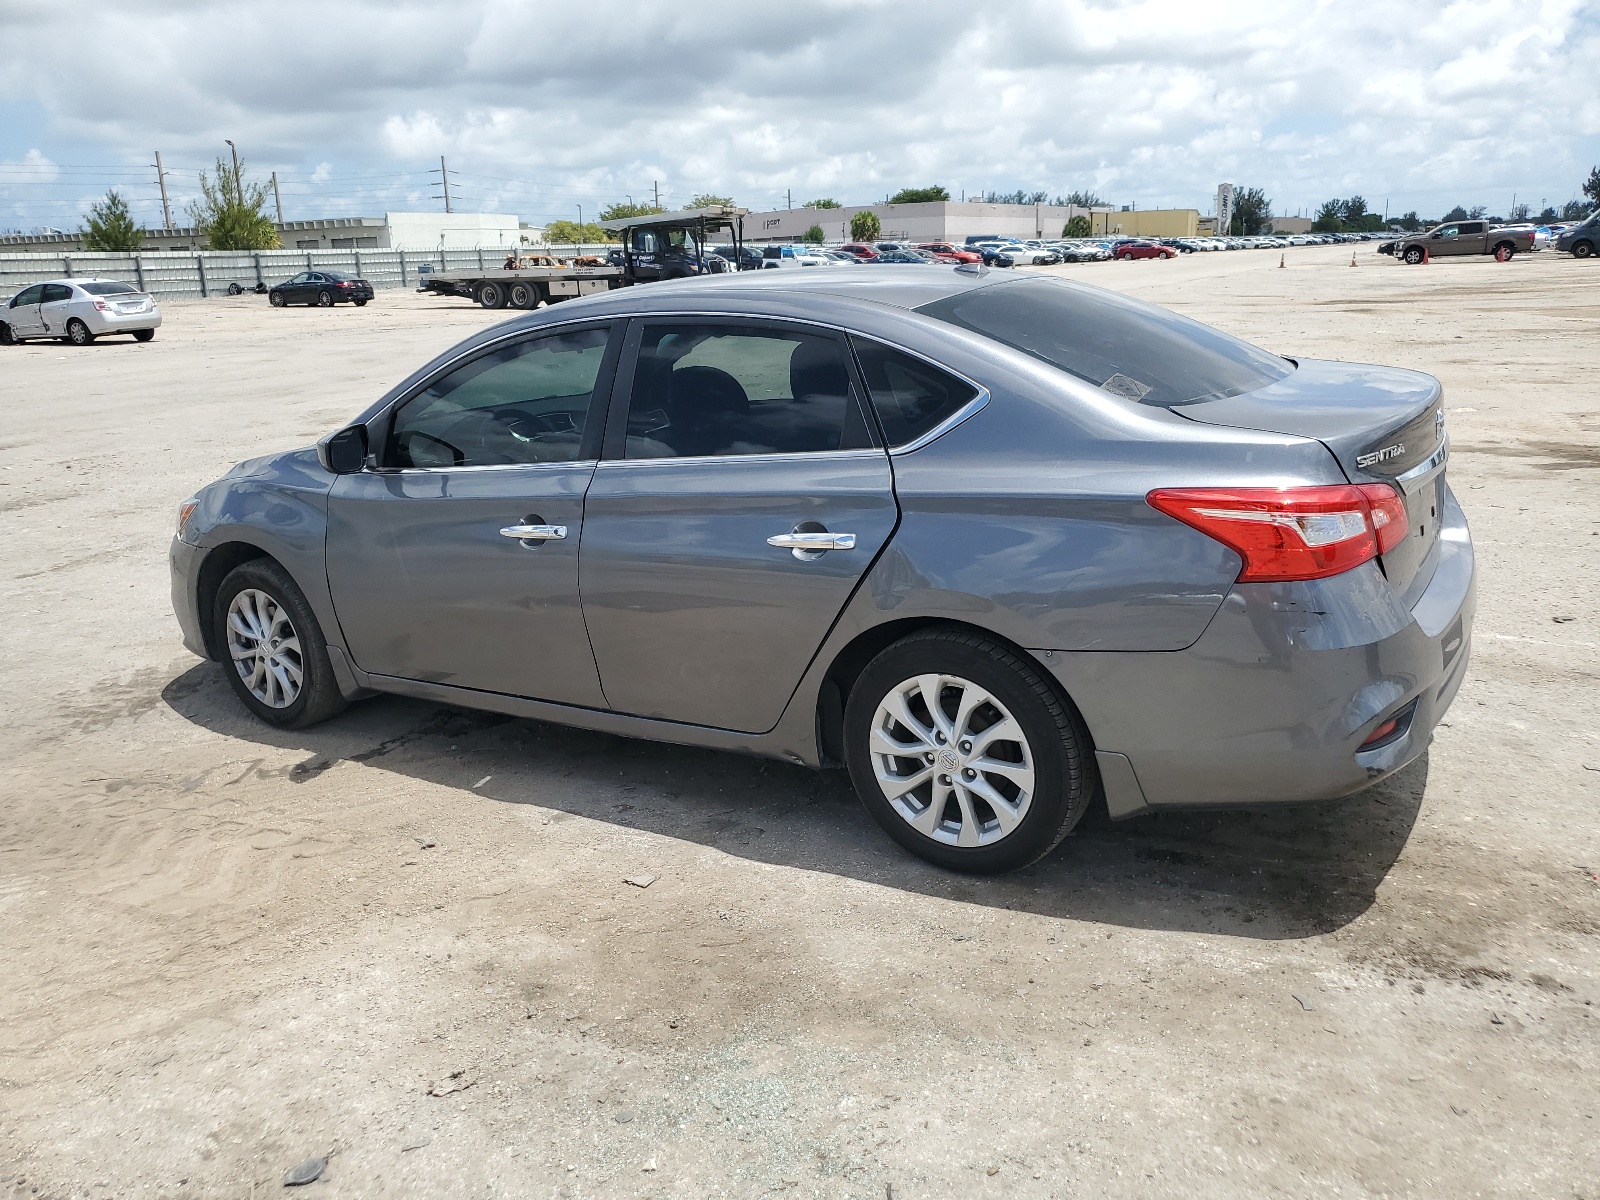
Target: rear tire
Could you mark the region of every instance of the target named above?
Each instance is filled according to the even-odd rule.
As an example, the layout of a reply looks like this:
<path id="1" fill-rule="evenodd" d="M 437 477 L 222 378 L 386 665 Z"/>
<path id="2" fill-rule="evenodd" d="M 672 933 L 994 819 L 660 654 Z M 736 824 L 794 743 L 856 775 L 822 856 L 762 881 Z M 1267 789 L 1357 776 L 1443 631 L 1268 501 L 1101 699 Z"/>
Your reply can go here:
<path id="1" fill-rule="evenodd" d="M 1515 253 L 1515 247 L 1510 243 L 1501 243 L 1495 247 L 1493 256 L 1497 262 L 1507 262 L 1511 261 Z"/>
<path id="2" fill-rule="evenodd" d="M 287 571 L 272 559 L 262 558 L 248 561 L 226 575 L 216 597 L 212 617 L 216 645 L 224 653 L 223 668 L 231 686 L 248 709 L 266 723 L 283 728 L 301 728 L 326 720 L 349 706 L 337 687 L 323 635 L 306 598 Z"/>
<path id="3" fill-rule="evenodd" d="M 511 307 L 524 310 L 533 308 L 537 305 L 539 297 L 536 285 L 521 282 L 517 282 L 510 285 L 508 292 L 508 299 Z"/>
<path id="4" fill-rule="evenodd" d="M 488 282 L 480 285 L 476 295 L 477 302 L 485 309 L 499 309 L 504 307 L 506 302 L 505 290 L 495 283 Z"/>
<path id="5" fill-rule="evenodd" d="M 281 308 L 287 306 L 287 300 L 284 294 L 280 292 L 271 292 L 269 295 L 269 302 L 271 306 Z"/>
<path id="6" fill-rule="evenodd" d="M 1575 258 L 1586 259 L 1595 256 L 1595 247 L 1593 243 L 1586 241 L 1577 241 L 1572 247 L 1571 252 Z"/>
<path id="7" fill-rule="evenodd" d="M 851 690 L 844 721 L 846 758 L 855 789 L 875 821 L 901 846 L 936 865 L 961 872 L 994 873 L 1020 868 L 1050 853 L 1082 817 L 1096 789 L 1097 776 L 1088 736 L 1078 715 L 1040 668 L 1023 656 L 973 631 L 935 628 L 912 635 L 888 647 L 869 663 Z M 934 715 L 921 681 L 932 677 L 939 713 Z M 1016 732 L 985 743 L 983 733 L 1002 728 Z M 922 780 L 908 789 L 905 780 Z"/>
<path id="8" fill-rule="evenodd" d="M 147 343 L 154 339 L 156 330 L 152 329 L 133 330 L 133 336 L 136 342 Z"/>
<path id="9" fill-rule="evenodd" d="M 323 290 L 318 293 L 315 304 L 319 307 L 332 307 L 335 302 L 333 295 L 328 290 Z"/>
<path id="10" fill-rule="evenodd" d="M 65 340 L 72 345 L 81 347 L 89 345 L 95 340 L 95 336 L 81 319 L 73 318 L 67 322 Z"/>

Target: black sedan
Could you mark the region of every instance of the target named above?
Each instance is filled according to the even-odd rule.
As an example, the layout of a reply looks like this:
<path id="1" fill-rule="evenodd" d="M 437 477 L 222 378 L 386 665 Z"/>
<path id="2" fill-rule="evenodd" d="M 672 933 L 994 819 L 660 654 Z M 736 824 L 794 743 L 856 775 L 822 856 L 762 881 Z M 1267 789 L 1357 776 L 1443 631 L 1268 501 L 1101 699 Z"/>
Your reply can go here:
<path id="1" fill-rule="evenodd" d="M 269 289 L 269 302 L 276 307 L 284 307 L 293 302 L 322 307 L 330 307 L 340 302 L 348 301 L 362 307 L 375 296 L 372 286 L 368 281 L 327 270 L 314 270 L 303 272 Z"/>

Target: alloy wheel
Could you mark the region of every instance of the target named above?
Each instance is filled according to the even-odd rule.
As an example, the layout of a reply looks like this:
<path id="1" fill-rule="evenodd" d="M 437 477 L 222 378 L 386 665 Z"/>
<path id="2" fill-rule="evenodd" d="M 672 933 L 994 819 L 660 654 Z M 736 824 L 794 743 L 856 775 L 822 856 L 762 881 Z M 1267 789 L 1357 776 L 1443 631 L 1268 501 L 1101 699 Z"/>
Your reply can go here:
<path id="1" fill-rule="evenodd" d="M 235 667 L 251 694 L 269 708 L 287 709 L 299 697 L 304 677 L 304 665 L 300 640 L 285 608 L 274 597 L 263 591 L 245 588 L 235 595 L 229 606 L 226 619 L 228 648 Z"/>
<path id="2" fill-rule="evenodd" d="M 876 782 L 893 811 L 912 828 L 935 841 L 958 847 L 988 846 L 1011 835 L 1027 814 L 1035 795 L 1034 756 L 1020 724 L 995 696 L 972 682 L 954 675 L 929 674 L 907 679 L 890 690 L 877 707 L 870 732 L 869 751 Z"/>

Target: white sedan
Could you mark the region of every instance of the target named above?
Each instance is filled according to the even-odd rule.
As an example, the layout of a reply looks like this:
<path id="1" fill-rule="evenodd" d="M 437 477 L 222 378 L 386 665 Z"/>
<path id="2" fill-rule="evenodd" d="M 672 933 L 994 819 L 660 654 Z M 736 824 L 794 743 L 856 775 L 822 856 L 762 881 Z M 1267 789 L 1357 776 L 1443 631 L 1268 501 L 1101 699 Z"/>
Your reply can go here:
<path id="1" fill-rule="evenodd" d="M 125 282 L 97 279 L 63 279 L 34 284 L 17 293 L 0 312 L 0 344 L 13 344 L 32 339 L 57 339 L 85 347 L 102 335 L 128 333 L 139 343 L 152 340 L 163 318 L 154 298 Z"/>
<path id="2" fill-rule="evenodd" d="M 1027 265 L 1045 265 L 1060 261 L 1059 255 L 1052 251 L 1044 248 L 1036 248 L 1021 244 L 1012 243 L 995 246 L 993 251 L 997 258 L 1005 265 L 1013 267 Z"/>

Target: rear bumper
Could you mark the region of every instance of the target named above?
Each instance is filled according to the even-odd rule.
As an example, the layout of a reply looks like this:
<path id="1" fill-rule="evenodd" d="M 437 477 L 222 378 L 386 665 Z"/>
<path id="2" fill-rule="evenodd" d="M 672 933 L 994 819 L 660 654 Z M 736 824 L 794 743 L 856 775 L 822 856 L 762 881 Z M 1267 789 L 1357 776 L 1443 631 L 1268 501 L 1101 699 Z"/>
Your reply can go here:
<path id="1" fill-rule="evenodd" d="M 1247 806 L 1327 800 L 1360 791 L 1421 756 L 1459 687 L 1467 667 L 1475 602 L 1475 561 L 1465 517 L 1447 489 L 1437 563 L 1429 585 L 1408 611 L 1375 562 L 1331 579 L 1299 583 L 1236 585 L 1201 638 L 1183 652 L 1122 654 L 1036 653 L 1077 702 L 1102 757 L 1122 756 L 1131 768 L 1107 795 L 1114 817 L 1152 809 Z M 1360 746 L 1384 720 L 1409 710 L 1411 715 L 1400 736 L 1375 750 Z"/>
<path id="2" fill-rule="evenodd" d="M 120 333 L 159 328 L 162 323 L 161 313 L 158 307 L 148 312 L 135 314 L 120 314 L 89 309 L 82 317 L 93 333 L 97 335 Z"/>

